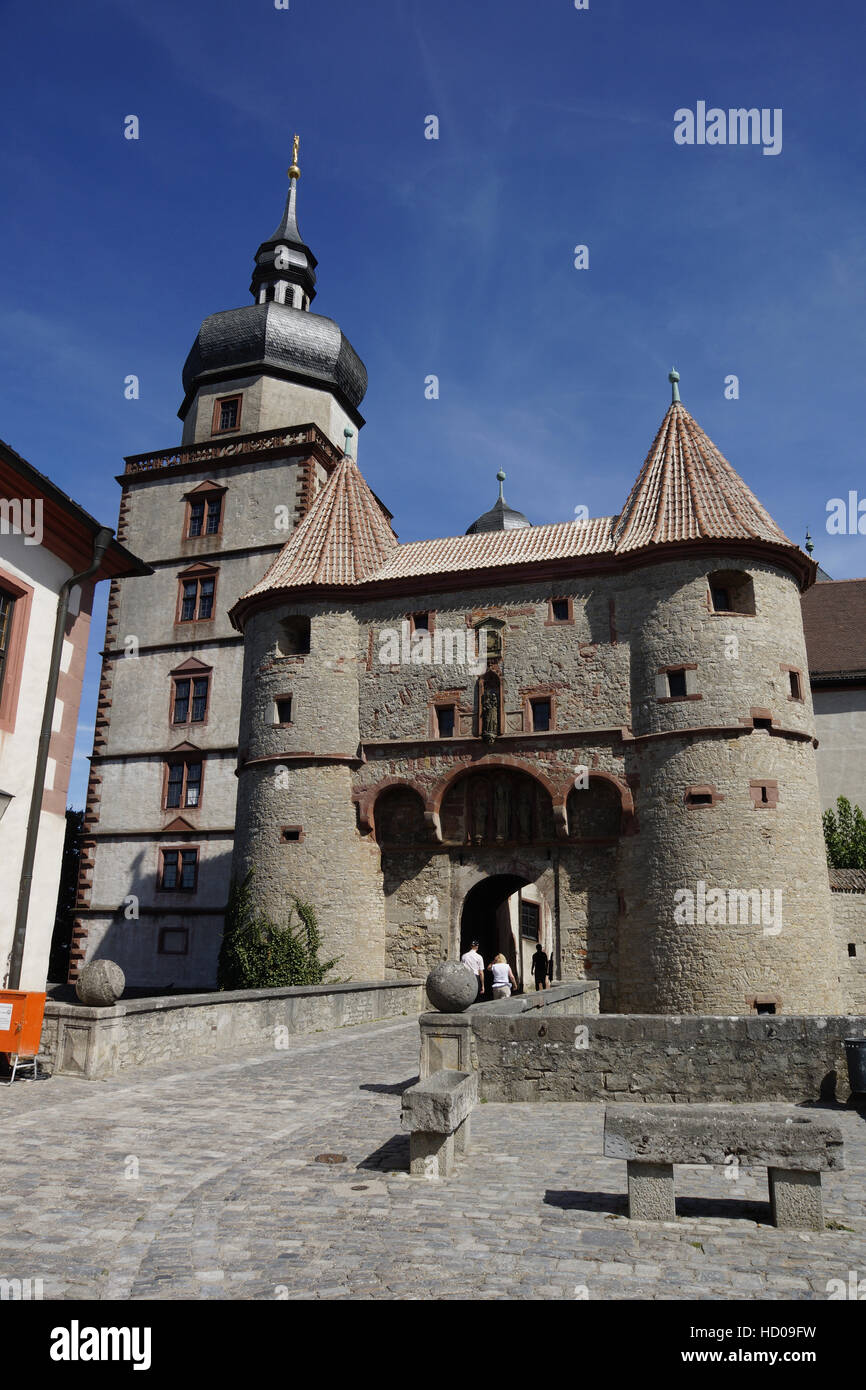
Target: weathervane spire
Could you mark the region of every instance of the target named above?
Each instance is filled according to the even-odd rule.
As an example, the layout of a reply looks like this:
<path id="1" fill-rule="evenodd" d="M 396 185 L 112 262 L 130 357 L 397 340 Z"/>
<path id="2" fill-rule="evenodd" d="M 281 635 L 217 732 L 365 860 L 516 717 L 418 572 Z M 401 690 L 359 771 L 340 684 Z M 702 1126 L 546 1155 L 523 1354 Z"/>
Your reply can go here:
<path id="1" fill-rule="evenodd" d="M 288 170 L 288 176 L 291 181 L 297 181 L 300 177 L 300 169 L 298 165 L 299 139 L 299 135 L 295 133 L 293 141 L 292 163 Z"/>
<path id="2" fill-rule="evenodd" d="M 680 379 L 679 374 L 674 367 L 668 375 L 668 379 L 672 386 L 672 403 L 679 403 L 680 399 L 678 383 Z"/>

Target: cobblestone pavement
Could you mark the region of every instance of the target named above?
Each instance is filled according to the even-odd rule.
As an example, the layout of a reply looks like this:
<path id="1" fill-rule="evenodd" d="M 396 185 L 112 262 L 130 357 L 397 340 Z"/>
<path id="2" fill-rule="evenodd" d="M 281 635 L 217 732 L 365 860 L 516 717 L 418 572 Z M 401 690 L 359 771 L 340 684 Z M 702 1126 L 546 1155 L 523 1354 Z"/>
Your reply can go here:
<path id="1" fill-rule="evenodd" d="M 408 1177 L 408 1140 L 399 1127 L 400 1091 L 417 1075 L 418 1031 L 415 1020 L 399 1020 L 292 1039 L 287 1051 L 154 1067 L 99 1083 L 60 1078 L 0 1087 L 0 1278 L 42 1278 L 45 1298 L 154 1299 L 397 1298 L 618 1299 L 826 1299 L 829 1279 L 866 1278 L 866 1115 L 835 1108 L 846 1139 L 846 1171 L 824 1175 L 826 1233 L 779 1233 L 769 1223 L 766 1171 L 744 1170 L 731 1182 L 720 1169 L 677 1168 L 678 1220 L 658 1227 L 625 1218 L 625 1163 L 602 1158 L 603 1104 L 481 1104 L 473 1114 L 473 1149 L 450 1180 L 428 1181 Z M 322 1152 L 345 1154 L 347 1162 L 328 1166 L 314 1160 Z"/>

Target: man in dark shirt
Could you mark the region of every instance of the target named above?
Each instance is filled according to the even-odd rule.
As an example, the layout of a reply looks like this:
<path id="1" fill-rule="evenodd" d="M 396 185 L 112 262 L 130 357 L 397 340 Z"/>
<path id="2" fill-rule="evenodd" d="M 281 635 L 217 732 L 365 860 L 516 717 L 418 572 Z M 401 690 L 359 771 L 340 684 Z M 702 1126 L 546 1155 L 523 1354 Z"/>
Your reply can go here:
<path id="1" fill-rule="evenodd" d="M 539 944 L 532 958 L 532 973 L 535 979 L 536 985 L 536 990 L 544 990 L 547 986 L 546 982 L 548 971 L 548 959 L 540 943 Z"/>

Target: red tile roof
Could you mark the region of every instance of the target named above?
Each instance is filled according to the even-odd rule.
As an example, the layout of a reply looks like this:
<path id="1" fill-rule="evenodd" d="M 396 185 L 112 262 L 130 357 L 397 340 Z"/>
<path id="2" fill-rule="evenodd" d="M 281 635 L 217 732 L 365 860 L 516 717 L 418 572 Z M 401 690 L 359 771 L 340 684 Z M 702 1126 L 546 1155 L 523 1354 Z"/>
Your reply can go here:
<path id="1" fill-rule="evenodd" d="M 676 401 L 669 409 L 613 532 L 618 554 L 654 545 L 693 539 L 757 539 L 789 547 L 793 544 L 780 530 L 758 500 L 681 403 Z"/>
<path id="2" fill-rule="evenodd" d="M 262 580 L 241 601 L 269 592 L 308 585 L 341 586 L 487 570 L 559 559 L 624 555 L 679 542 L 703 539 L 760 541 L 787 549 L 808 564 L 679 401 L 670 406 L 621 515 L 399 544 L 383 508 L 365 482 L 353 460 L 345 457 Z"/>
<path id="3" fill-rule="evenodd" d="M 398 545 L 397 538 L 382 507 L 363 478 L 354 460 L 346 454 L 338 465 L 312 505 L 262 579 L 245 597 L 268 591 L 309 584 L 334 585 L 357 585 L 377 572 Z"/>
<path id="4" fill-rule="evenodd" d="M 800 597 L 810 674 L 814 677 L 866 673 L 866 578 L 817 583 Z"/>

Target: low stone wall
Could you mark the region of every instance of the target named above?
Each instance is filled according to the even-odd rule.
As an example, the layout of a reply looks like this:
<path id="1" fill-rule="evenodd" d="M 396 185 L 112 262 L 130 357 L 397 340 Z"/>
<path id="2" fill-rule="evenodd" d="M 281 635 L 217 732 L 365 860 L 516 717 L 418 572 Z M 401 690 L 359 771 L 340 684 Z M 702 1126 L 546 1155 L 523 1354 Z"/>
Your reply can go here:
<path id="1" fill-rule="evenodd" d="M 571 1014 L 568 1018 L 534 1013 L 499 1015 L 476 1008 L 458 1016 L 429 1013 L 421 1015 L 422 1077 L 440 1067 L 479 1070 L 483 1101 L 584 1101 L 707 1102 L 847 1100 L 850 1093 L 843 1038 L 866 1038 L 866 1017 L 812 1016 L 739 1017 Z"/>
<path id="2" fill-rule="evenodd" d="M 99 1079 L 139 1065 L 217 1054 L 231 1055 L 235 1050 L 260 1046 L 264 1052 L 279 1046 L 291 1035 L 322 1031 L 419 1012 L 427 1003 L 422 981 L 391 981 L 165 996 L 123 1001 L 110 1008 L 92 1008 L 49 1000 L 46 1004 L 40 1054 L 54 1073 Z"/>
<path id="3" fill-rule="evenodd" d="M 421 1016 L 421 1054 L 420 1073 L 422 1080 L 437 1070 L 479 1070 L 478 1054 L 475 1041 L 477 1028 L 484 1019 L 503 1028 L 509 1020 L 532 1020 L 529 1034 L 535 1037 L 543 1019 L 597 1016 L 599 1007 L 599 984 L 592 980 L 559 985 L 548 990 L 512 996 L 506 999 L 473 1005 L 460 1014 L 429 1012 Z"/>

